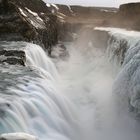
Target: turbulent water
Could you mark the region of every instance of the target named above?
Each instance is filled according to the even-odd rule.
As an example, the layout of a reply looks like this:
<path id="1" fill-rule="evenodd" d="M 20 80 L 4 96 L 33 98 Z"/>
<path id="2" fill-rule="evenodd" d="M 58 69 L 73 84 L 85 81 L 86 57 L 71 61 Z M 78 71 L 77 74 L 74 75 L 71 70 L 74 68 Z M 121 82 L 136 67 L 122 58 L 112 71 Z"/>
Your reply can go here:
<path id="1" fill-rule="evenodd" d="M 1 65 L 1 83 L 4 83 L 1 87 L 0 98 L 0 133 L 19 132 L 24 132 L 35 135 L 41 140 L 117 140 L 139 140 L 140 137 L 139 132 L 139 122 L 128 110 L 128 103 L 124 104 L 126 99 L 130 98 L 130 103 L 134 109 L 133 103 L 135 103 L 134 98 L 131 102 L 131 97 L 127 90 L 132 84 L 127 85 L 128 81 L 131 81 L 130 76 L 132 77 L 129 72 L 136 70 L 134 68 L 130 71 L 130 67 L 137 63 L 138 57 L 138 51 L 134 51 L 137 46 L 138 49 L 138 39 L 134 38 L 128 46 L 128 51 L 125 57 L 121 50 L 120 55 L 116 55 L 116 48 L 120 47 L 119 39 L 123 41 L 122 37 L 117 34 L 118 39 L 116 35 L 110 38 L 108 46 L 96 48 L 90 39 L 88 40 L 86 45 L 78 45 L 78 43 L 66 43 L 66 45 L 69 55 L 66 59 L 59 58 L 51 60 L 40 46 L 28 43 L 24 43 L 27 61 L 26 63 L 26 67 L 18 66 Z M 130 41 L 129 37 L 124 36 L 126 41 Z M 131 60 L 133 56 L 137 57 L 136 62 L 135 59 Z M 113 64 L 109 60 L 114 58 Z M 135 78 L 137 85 L 138 87 L 138 79 Z M 120 93 L 124 93 L 123 96 L 119 96 Z M 120 63 L 124 65 L 120 68 Z M 124 56 L 124 62 L 121 61 Z M 128 97 L 125 96 L 128 92 Z"/>

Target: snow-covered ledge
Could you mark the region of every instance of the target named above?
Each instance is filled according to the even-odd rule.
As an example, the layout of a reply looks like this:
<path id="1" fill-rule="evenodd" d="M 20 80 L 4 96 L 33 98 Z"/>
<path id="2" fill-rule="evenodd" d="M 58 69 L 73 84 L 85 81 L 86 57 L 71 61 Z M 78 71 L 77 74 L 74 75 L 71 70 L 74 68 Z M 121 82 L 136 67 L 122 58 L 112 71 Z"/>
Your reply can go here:
<path id="1" fill-rule="evenodd" d="M 35 136 L 29 134 L 23 133 L 4 133 L 6 134 L 1 134 L 0 136 L 0 140 L 37 140 L 39 139 Z"/>

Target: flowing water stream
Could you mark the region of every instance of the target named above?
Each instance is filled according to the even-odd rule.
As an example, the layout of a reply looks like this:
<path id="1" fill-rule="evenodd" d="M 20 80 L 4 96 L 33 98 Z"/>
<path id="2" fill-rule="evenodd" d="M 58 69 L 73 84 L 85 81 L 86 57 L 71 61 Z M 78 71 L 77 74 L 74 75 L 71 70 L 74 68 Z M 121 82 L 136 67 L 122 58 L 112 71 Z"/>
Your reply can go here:
<path id="1" fill-rule="evenodd" d="M 97 48 L 89 41 L 86 47 L 81 45 L 80 47 L 74 43 L 66 44 L 67 49 L 69 53 L 69 57 L 66 59 L 53 59 L 53 61 L 49 58 L 41 47 L 37 45 L 29 43 L 24 43 L 27 60 L 26 67 L 18 66 L 8 66 L 10 65 L 1 66 L 1 72 L 4 78 L 3 85 L 8 84 L 0 93 L 0 133 L 19 132 L 24 132 L 35 135 L 41 140 L 139 140 L 140 137 L 139 132 L 138 121 L 127 111 L 127 107 L 125 105 L 116 103 L 117 96 L 115 94 L 117 86 L 114 87 L 114 82 L 117 83 L 120 78 L 116 78 L 120 69 L 118 65 L 118 71 L 114 70 L 115 67 L 110 62 L 108 57 L 109 49 L 102 47 Z M 111 41 L 109 47 L 111 47 Z"/>

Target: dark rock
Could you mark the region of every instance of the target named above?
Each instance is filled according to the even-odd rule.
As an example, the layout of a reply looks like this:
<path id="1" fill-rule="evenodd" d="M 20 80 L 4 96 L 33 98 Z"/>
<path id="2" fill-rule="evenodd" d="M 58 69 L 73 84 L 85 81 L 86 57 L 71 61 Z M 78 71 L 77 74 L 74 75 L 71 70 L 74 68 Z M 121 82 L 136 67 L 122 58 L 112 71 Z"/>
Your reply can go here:
<path id="1" fill-rule="evenodd" d="M 5 41 L 6 38 L 6 41 L 14 41 L 12 40 L 17 41 L 26 41 L 26 39 L 19 33 L 2 33 L 4 34 L 0 34 L 0 41 Z"/>
<path id="2" fill-rule="evenodd" d="M 73 12 L 72 14 L 72 11 L 70 11 L 70 8 L 66 5 L 64 5 L 60 4 L 62 5 L 58 4 L 57 5 L 59 8 L 58 12 L 59 11 L 61 13 L 65 14 L 67 16 L 72 16 Z"/>
<path id="3" fill-rule="evenodd" d="M 1 0 L 0 5 L 0 41 L 24 41 L 33 42 L 42 46 L 50 51 L 51 46 L 56 44 L 58 40 L 58 31 L 57 33 L 58 28 L 57 23 L 58 25 L 57 16 L 51 13 L 51 10 L 48 9 L 45 3 L 41 0 Z"/>
<path id="4" fill-rule="evenodd" d="M 23 60 L 24 59 L 12 58 L 8 58 L 4 60 L 1 62 L 3 63 L 5 62 L 12 65 L 21 65 L 25 66 L 25 64 Z"/>
<path id="5" fill-rule="evenodd" d="M 14 56 L 18 57 L 26 59 L 25 58 L 25 52 L 16 50 L 0 50 L 0 55 L 10 56 Z"/>
<path id="6" fill-rule="evenodd" d="M 17 65 L 15 64 L 20 65 L 26 66 L 25 65 L 26 56 L 25 58 L 25 52 L 20 50 L 8 50 L 2 49 L 4 50 L 0 50 L 0 56 L 3 56 L 4 58 L 0 60 L 0 63 L 5 63 L 5 62 L 12 65 Z"/>

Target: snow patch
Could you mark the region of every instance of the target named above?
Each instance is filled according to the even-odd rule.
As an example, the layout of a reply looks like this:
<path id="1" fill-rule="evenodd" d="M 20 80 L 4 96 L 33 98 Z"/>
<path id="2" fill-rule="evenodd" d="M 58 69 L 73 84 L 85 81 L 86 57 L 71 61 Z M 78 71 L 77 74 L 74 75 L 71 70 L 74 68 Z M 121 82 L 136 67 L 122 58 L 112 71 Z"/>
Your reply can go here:
<path id="1" fill-rule="evenodd" d="M 50 3 L 46 3 L 47 8 L 48 7 L 51 7 L 51 4 Z"/>
<path id="2" fill-rule="evenodd" d="M 101 9 L 100 11 L 105 12 L 112 12 L 110 11 L 105 9 Z"/>
<path id="3" fill-rule="evenodd" d="M 25 9 L 31 14 L 34 16 L 39 20 L 43 22 L 44 22 L 38 15 L 38 14 L 32 11 L 26 7 Z"/>
<path id="4" fill-rule="evenodd" d="M 29 134 L 23 133 L 6 133 L 1 135 L 0 134 L 0 139 L 3 139 L 1 138 L 8 140 L 37 140 L 37 137 L 34 136 Z"/>
<path id="5" fill-rule="evenodd" d="M 58 6 L 54 4 L 50 4 L 57 10 L 59 10 Z"/>
<path id="6" fill-rule="evenodd" d="M 68 4 L 67 6 L 68 8 L 71 13 L 73 13 L 73 12 L 70 6 Z"/>
<path id="7" fill-rule="evenodd" d="M 38 14 L 32 11 L 26 7 L 25 9 L 30 13 L 35 16 L 38 16 Z"/>
<path id="8" fill-rule="evenodd" d="M 21 14 L 25 17 L 27 17 L 27 16 L 21 8 L 17 8 L 19 9 Z"/>
<path id="9" fill-rule="evenodd" d="M 57 15 L 58 18 L 63 19 L 65 19 L 61 16 Z"/>
<path id="10" fill-rule="evenodd" d="M 58 12 L 59 15 L 65 17 L 66 17 L 66 15 L 60 12 Z"/>
<path id="11" fill-rule="evenodd" d="M 45 28 L 37 22 L 30 19 L 31 20 L 29 20 L 32 25 L 36 28 L 38 29 L 39 28 Z"/>
<path id="12" fill-rule="evenodd" d="M 117 9 L 100 9 L 101 12 L 111 12 L 116 13 L 117 11 Z"/>

